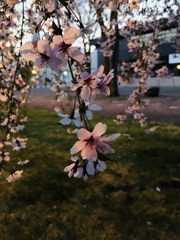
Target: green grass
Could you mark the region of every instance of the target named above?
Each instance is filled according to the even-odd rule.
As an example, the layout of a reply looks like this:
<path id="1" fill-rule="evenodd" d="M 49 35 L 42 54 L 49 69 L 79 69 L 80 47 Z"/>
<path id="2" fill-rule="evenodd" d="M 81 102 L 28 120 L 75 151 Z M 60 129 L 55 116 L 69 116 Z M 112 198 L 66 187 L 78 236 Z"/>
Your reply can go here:
<path id="1" fill-rule="evenodd" d="M 114 162 L 107 162 L 107 170 L 103 173 L 98 174 L 85 182 L 81 179 L 68 178 L 67 173 L 63 172 L 64 167 L 71 164 L 69 150 L 77 139 L 75 134 L 68 135 L 65 128 L 57 124 L 59 119 L 54 112 L 30 109 L 28 113 L 29 121 L 23 134 L 28 137 L 27 148 L 17 153 L 13 153 L 11 163 L 5 167 L 5 171 L 1 176 L 1 183 L 0 200 L 1 204 L 0 215 L 0 240 L 126 240 L 179 240 L 180 232 L 180 127 L 159 125 L 156 131 L 150 134 L 145 134 L 143 129 L 139 128 L 137 124 L 133 124 L 131 128 L 131 136 L 135 140 L 130 140 L 124 136 L 109 144 L 116 149 L 116 154 L 112 155 Z M 115 125 L 112 120 L 96 116 L 95 123 L 101 121 L 108 124 L 107 135 L 118 132 L 125 133 L 129 124 Z M 10 170 L 24 169 L 23 177 L 14 183 L 8 183 L 3 179 L 8 176 Z M 22 159 L 29 159 L 30 161 L 27 165 L 21 166 L 16 165 L 19 153 Z M 156 190 L 157 186 L 161 191 Z"/>

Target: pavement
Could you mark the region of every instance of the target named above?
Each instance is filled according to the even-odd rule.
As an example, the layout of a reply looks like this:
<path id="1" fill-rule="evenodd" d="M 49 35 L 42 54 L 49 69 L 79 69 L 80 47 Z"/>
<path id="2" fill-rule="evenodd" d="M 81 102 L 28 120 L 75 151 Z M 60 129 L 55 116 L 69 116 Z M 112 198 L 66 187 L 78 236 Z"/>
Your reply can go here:
<path id="1" fill-rule="evenodd" d="M 143 100 L 149 103 L 143 111 L 148 119 L 149 121 L 158 122 L 174 125 L 180 126 L 180 86 L 161 86 L 160 88 L 159 97 L 143 97 Z M 96 98 L 94 103 L 98 104 L 98 105 L 102 106 L 103 110 L 97 112 L 102 116 L 110 117 L 114 117 L 118 114 L 121 113 L 128 104 L 127 98 L 129 94 L 134 90 L 134 86 L 130 85 L 131 86 L 120 86 L 119 89 L 120 97 L 104 97 L 100 96 Z M 46 88 L 37 88 L 32 90 L 29 98 L 28 105 L 30 107 L 35 107 L 35 108 L 52 110 L 59 105 L 54 99 L 54 93 L 50 90 Z"/>

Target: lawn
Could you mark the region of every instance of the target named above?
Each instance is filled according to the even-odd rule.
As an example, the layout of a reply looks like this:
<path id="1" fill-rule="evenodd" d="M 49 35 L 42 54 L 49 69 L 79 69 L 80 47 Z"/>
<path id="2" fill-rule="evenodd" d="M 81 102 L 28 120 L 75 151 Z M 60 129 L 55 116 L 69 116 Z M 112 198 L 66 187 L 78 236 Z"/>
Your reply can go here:
<path id="1" fill-rule="evenodd" d="M 0 219 L 0 240 L 180 240 L 180 234 L 180 127 L 159 124 L 156 131 L 148 134 L 136 124 L 132 125 L 130 131 L 131 139 L 124 135 L 128 128 L 128 123 L 121 125 L 115 125 L 112 120 L 96 116 L 94 124 L 100 121 L 108 125 L 107 135 L 118 132 L 122 134 L 118 139 L 110 144 L 117 152 L 111 156 L 113 161 L 107 163 L 107 170 L 92 177 L 86 183 L 81 179 L 69 178 L 63 171 L 64 167 L 71 164 L 69 150 L 76 141 L 76 134 L 67 134 L 67 128 L 58 124 L 59 118 L 51 111 L 28 109 L 29 121 L 23 135 L 29 138 L 27 148 L 18 153 L 13 153 L 11 164 L 7 165 L 0 179 L 1 188 L 0 197 L 1 206 Z M 9 183 L 4 180 L 9 171 L 24 169 L 22 177 L 17 182 Z M 19 166 L 17 162 L 19 157 L 30 160 L 27 165 Z"/>

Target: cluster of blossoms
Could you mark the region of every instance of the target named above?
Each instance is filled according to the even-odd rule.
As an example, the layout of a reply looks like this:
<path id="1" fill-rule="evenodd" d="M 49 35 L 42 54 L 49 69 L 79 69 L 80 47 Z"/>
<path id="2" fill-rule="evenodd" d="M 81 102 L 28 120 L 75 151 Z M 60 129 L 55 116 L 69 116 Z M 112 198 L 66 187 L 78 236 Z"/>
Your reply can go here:
<path id="1" fill-rule="evenodd" d="M 168 75 L 168 68 L 165 66 L 163 66 L 163 67 L 157 70 L 156 71 L 158 77 L 163 77 Z"/>
<path id="2" fill-rule="evenodd" d="M 118 124 L 128 119 L 128 114 L 132 118 L 138 120 L 143 127 L 147 125 L 145 114 L 144 115 L 143 110 L 146 106 L 148 102 L 142 101 L 141 97 L 146 93 L 147 89 L 147 85 L 148 79 L 152 77 L 156 72 L 157 77 L 161 77 L 168 76 L 168 70 L 166 66 L 163 67 L 155 71 L 154 68 L 159 62 L 160 54 L 158 51 L 159 46 L 163 43 L 161 30 L 164 26 L 164 21 L 157 21 L 156 16 L 161 13 L 161 9 L 154 7 L 154 9 L 150 8 L 146 4 L 146 8 L 144 10 L 145 14 L 140 21 L 134 20 L 129 19 L 126 25 L 121 29 L 120 34 L 126 39 L 127 39 L 129 51 L 132 53 L 132 58 L 130 62 L 121 62 L 121 74 L 118 78 L 120 85 L 123 81 L 129 84 L 136 82 L 134 80 L 135 77 L 139 79 L 137 86 L 129 97 L 130 104 L 125 110 L 125 114 L 118 114 L 116 120 Z M 169 20 L 167 24 L 169 24 L 176 19 L 175 9 L 172 16 L 172 13 Z M 164 6 L 171 8 L 170 7 L 168 2 L 164 0 Z M 145 34 L 151 32 L 153 34 Z M 176 10 L 178 12 L 178 6 Z M 146 20 L 149 19 L 149 21 Z"/>
<path id="3" fill-rule="evenodd" d="M 114 134 L 109 137 L 104 137 L 103 135 L 106 131 L 107 127 L 105 124 L 99 123 L 94 127 L 93 131 L 88 131 L 87 129 L 83 128 L 77 131 L 77 134 L 79 141 L 76 142 L 70 150 L 70 153 L 73 154 L 80 152 L 80 157 L 72 157 L 71 160 L 75 162 L 69 166 L 67 166 L 64 170 L 65 172 L 69 172 L 68 175 L 69 177 L 74 176 L 75 178 L 79 178 L 83 177 L 85 181 L 86 180 L 88 179 L 88 175 L 93 175 L 98 171 L 102 171 L 106 169 L 106 165 L 103 160 L 104 159 L 109 159 L 107 158 L 106 158 L 105 154 L 111 153 L 111 154 L 115 152 L 107 143 L 115 139 L 121 135 L 119 134 Z"/>
<path id="4" fill-rule="evenodd" d="M 49 67 L 53 70 L 57 72 L 58 72 L 60 68 L 65 67 L 67 66 L 68 58 L 72 58 L 75 60 L 80 62 L 83 61 L 84 56 L 77 47 L 72 47 L 72 45 L 75 41 L 80 35 L 80 30 L 75 28 L 69 28 L 65 33 L 63 38 L 61 35 L 57 35 L 53 37 L 53 39 L 51 43 L 47 40 L 39 40 L 39 34 L 35 41 L 34 38 L 33 36 L 32 42 L 26 44 L 21 47 L 20 49 L 22 53 L 22 57 L 27 61 L 29 61 L 33 60 L 34 62 L 34 66 L 33 66 L 35 70 L 39 71 L 45 68 L 45 67 Z M 35 37 L 38 34 L 36 33 L 35 33 Z"/>
<path id="5" fill-rule="evenodd" d="M 127 16 L 134 16 L 135 12 L 135 11 L 140 9 L 140 4 L 143 0 L 121 0 L 115 1 L 107 0 L 109 1 L 103 0 L 105 1 L 95 1 L 94 7 L 96 11 L 97 15 L 97 22 L 99 23 L 101 30 L 102 37 L 101 40 L 101 50 L 104 57 L 112 58 L 114 49 L 114 45 L 118 42 L 119 31 L 118 30 L 118 17 L 119 17 L 123 20 L 125 20 Z M 109 25 L 107 25 L 107 17 L 106 10 L 104 9 L 108 9 L 112 12 L 111 13 L 109 17 Z"/>
<path id="6" fill-rule="evenodd" d="M 0 27 L 0 38 L 1 42 L 0 49 L 0 57 L 1 61 L 0 66 L 0 124 L 1 130 L 0 153 L 0 171 L 2 174 L 4 165 L 8 163 L 11 160 L 10 153 L 11 150 L 16 151 L 25 148 L 27 139 L 19 136 L 23 130 L 26 122 L 28 118 L 23 114 L 25 113 L 24 109 L 28 93 L 30 88 L 31 80 L 26 76 L 27 68 L 23 64 L 20 58 L 20 55 L 17 50 L 19 47 L 19 43 L 22 38 L 23 29 L 24 25 L 24 19 L 21 23 L 21 32 L 18 28 L 18 23 L 21 18 L 19 13 L 11 6 L 14 4 L 19 2 L 7 1 L 7 3 L 3 2 L 1 4 Z M 13 179 L 15 180 L 19 178 L 20 174 L 15 174 Z M 11 181 L 12 174 L 11 177 L 7 178 L 8 181 Z M 17 36 L 14 35 L 14 31 L 17 31 Z"/>
<path id="7" fill-rule="evenodd" d="M 93 117 L 92 111 L 101 110 L 101 107 L 93 103 L 98 93 L 103 93 L 107 96 L 111 94 L 108 85 L 114 76 L 113 69 L 108 74 L 104 74 L 104 66 L 101 65 L 98 70 L 97 70 L 92 73 L 85 71 L 83 65 L 85 56 L 75 45 L 77 39 L 82 36 L 82 30 L 75 27 L 66 28 L 62 30 L 60 24 L 58 28 L 63 31 L 59 35 L 59 31 L 55 32 L 49 37 L 46 33 L 45 39 L 41 39 L 39 32 L 34 33 L 31 41 L 21 46 L 20 49 L 22 57 L 27 63 L 33 64 L 33 68 L 37 71 L 40 71 L 47 67 L 56 72 L 57 73 L 62 69 L 68 66 L 72 76 L 72 83 L 71 90 L 76 92 L 73 106 L 67 114 L 62 111 L 63 107 L 56 107 L 55 110 L 58 116 L 62 118 L 59 122 L 60 124 L 65 125 L 73 124 L 77 127 L 83 127 L 76 131 L 79 141 L 71 148 L 70 153 L 73 154 L 81 152 L 79 157 L 72 157 L 71 160 L 76 162 L 65 168 L 65 171 L 69 171 L 69 176 L 80 177 L 87 179 L 89 175 L 93 175 L 98 171 L 102 171 L 106 168 L 106 164 L 104 163 L 104 159 L 108 159 L 105 155 L 109 153 L 114 153 L 115 151 L 106 143 L 117 138 L 121 134 L 114 134 L 109 137 L 102 136 L 105 132 L 107 128 L 105 124 L 99 123 L 93 128 L 90 123 Z M 61 90 L 61 85 L 57 80 L 51 87 L 51 90 L 55 92 L 57 101 L 62 105 L 65 100 L 68 96 Z M 90 31 L 90 27 L 94 24 L 90 23 L 86 30 Z M 57 13 L 56 17 L 59 18 L 60 15 Z M 83 27 L 83 34 L 85 34 L 85 30 Z M 65 7 L 72 11 L 68 6 Z"/>

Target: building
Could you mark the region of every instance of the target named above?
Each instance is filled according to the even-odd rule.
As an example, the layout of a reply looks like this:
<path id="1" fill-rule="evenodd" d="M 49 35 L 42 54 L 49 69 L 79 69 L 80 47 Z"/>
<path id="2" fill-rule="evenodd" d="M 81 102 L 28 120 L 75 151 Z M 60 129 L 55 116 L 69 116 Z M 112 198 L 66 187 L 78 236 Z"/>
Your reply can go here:
<path id="1" fill-rule="evenodd" d="M 180 39 L 180 32 L 178 33 L 177 24 L 177 22 L 174 22 L 169 25 L 167 23 L 167 19 L 162 19 L 160 20 L 163 26 L 160 32 L 160 36 L 157 40 L 161 42 L 160 43 L 158 47 L 158 51 L 160 54 L 159 62 L 160 63 L 155 66 L 154 71 L 157 69 L 161 68 L 163 66 L 167 66 L 169 70 L 170 73 L 172 73 L 177 76 L 180 76 L 180 53 L 177 53 L 173 43 L 172 40 L 175 36 L 176 38 L 178 34 Z M 120 66 L 122 61 L 135 61 L 136 58 L 132 56 L 134 55 L 129 51 L 127 44 L 128 44 L 128 40 L 124 37 L 120 35 L 119 38 L 119 59 L 117 63 L 118 65 L 118 72 L 120 72 Z M 91 44 L 96 46 L 96 49 L 91 55 L 92 70 L 98 68 L 103 61 L 102 60 L 102 54 L 100 50 L 100 39 L 96 39 L 96 42 L 95 40 L 91 42 Z M 146 30 L 148 31 L 143 31 L 139 29 L 133 38 L 137 38 L 137 37 L 140 31 L 141 32 L 144 40 L 146 40 L 150 39 L 153 34 L 153 30 L 152 29 Z"/>

